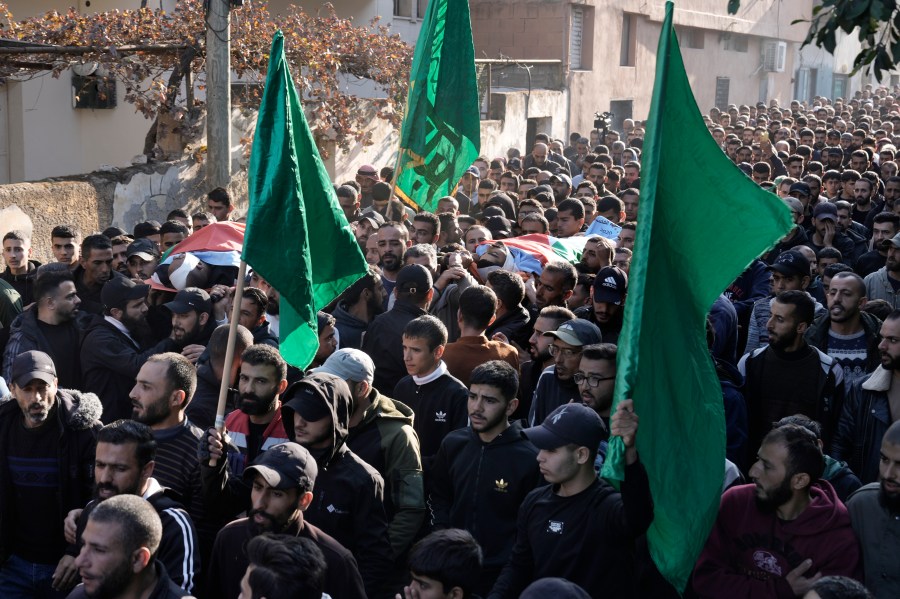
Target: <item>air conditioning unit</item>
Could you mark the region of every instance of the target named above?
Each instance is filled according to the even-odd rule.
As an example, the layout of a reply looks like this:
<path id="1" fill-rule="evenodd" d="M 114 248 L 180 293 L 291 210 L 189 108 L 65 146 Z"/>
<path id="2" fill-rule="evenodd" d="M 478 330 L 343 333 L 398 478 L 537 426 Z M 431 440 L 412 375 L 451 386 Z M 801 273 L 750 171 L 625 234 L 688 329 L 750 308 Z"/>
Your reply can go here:
<path id="1" fill-rule="evenodd" d="M 787 48 L 786 42 L 780 41 L 764 41 L 762 49 L 762 55 L 763 69 L 768 72 L 784 72 Z"/>

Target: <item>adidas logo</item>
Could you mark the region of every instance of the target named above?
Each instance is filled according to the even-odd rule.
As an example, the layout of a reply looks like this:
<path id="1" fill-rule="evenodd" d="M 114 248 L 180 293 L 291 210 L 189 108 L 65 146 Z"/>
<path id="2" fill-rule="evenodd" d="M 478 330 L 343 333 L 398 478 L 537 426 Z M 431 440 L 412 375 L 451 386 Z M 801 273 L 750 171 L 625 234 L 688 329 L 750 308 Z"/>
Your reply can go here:
<path id="1" fill-rule="evenodd" d="M 499 492 L 507 492 L 508 486 L 508 482 L 501 478 L 501 479 L 495 481 L 495 490 Z"/>
<path id="2" fill-rule="evenodd" d="M 347 510 L 341 510 L 341 509 L 334 506 L 333 504 L 329 504 L 326 509 L 329 512 L 335 514 L 343 514 L 345 515 L 349 513 Z"/>
<path id="3" fill-rule="evenodd" d="M 439 411 L 435 413 L 435 422 L 446 422 L 446 416 L 447 416 L 446 412 Z"/>
<path id="4" fill-rule="evenodd" d="M 614 289 L 618 289 L 618 283 L 617 285 L 616 279 L 610 276 L 604 279 L 603 284 L 604 287 L 610 287 Z"/>

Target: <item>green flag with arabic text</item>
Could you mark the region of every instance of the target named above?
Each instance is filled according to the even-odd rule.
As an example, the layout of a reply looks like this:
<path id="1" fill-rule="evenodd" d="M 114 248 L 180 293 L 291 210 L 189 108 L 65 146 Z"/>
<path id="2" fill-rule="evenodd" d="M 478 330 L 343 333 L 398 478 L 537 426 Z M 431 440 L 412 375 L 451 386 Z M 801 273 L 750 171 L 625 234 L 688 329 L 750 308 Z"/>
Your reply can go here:
<path id="1" fill-rule="evenodd" d="M 435 212 L 439 198 L 452 194 L 465 171 L 480 154 L 480 114 L 468 0 L 430 0 L 414 52 L 406 111 L 401 130 L 400 154 L 394 179 L 396 196 L 414 209 Z"/>

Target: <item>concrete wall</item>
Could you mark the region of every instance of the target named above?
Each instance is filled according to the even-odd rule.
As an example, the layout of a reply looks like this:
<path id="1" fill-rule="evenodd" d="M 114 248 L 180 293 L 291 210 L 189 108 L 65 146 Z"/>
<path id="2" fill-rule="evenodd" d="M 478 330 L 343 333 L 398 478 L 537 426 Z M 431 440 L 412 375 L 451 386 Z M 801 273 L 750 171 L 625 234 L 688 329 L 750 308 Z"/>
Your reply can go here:
<path id="1" fill-rule="evenodd" d="M 805 36 L 806 27 L 790 25 L 791 21 L 811 14 L 811 0 L 744 2 L 740 13 L 734 17 L 727 15 L 727 3 L 722 0 L 680 0 L 673 15 L 676 28 L 690 27 L 699 29 L 703 42 L 703 49 L 681 48 L 685 64 L 698 104 L 702 110 L 708 110 L 715 102 L 716 77 L 730 77 L 729 103 L 745 103 L 774 98 L 786 103 L 792 99 L 796 48 Z M 612 101 L 632 101 L 634 118 L 645 118 L 649 108 L 655 70 L 656 53 L 665 3 L 661 0 L 584 0 L 576 4 L 586 9 L 584 42 L 589 51 L 580 70 L 568 70 L 568 85 L 571 99 L 567 124 L 563 131 L 588 131 L 592 126 L 594 112 L 608 110 Z M 569 37 L 572 3 L 564 0 L 472 0 L 472 18 L 476 55 L 494 58 L 504 55 L 517 59 L 558 59 L 569 65 Z M 766 38 L 788 41 L 785 73 L 764 73 L 759 69 L 762 43 Z M 636 20 L 634 47 L 634 66 L 620 66 L 624 12 L 633 15 Z M 748 35 L 747 52 L 725 51 L 725 33 Z"/>

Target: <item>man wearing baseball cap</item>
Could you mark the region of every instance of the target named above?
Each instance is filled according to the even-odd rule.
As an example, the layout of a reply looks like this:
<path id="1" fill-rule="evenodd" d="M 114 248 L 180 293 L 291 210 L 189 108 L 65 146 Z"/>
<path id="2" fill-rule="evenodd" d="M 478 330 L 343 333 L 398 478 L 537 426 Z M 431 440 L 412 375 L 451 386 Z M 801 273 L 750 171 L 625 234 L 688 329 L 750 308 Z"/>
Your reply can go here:
<path id="1" fill-rule="evenodd" d="M 384 502 L 384 481 L 378 472 L 346 446 L 352 400 L 350 389 L 343 379 L 331 374 L 316 371 L 297 382 L 286 391 L 281 412 L 288 438 L 306 448 L 319 466 L 314 491 L 320 498 L 308 510 L 306 518 L 336 539 L 356 556 L 367 594 L 372 597 L 379 596 L 391 568 L 391 548 Z"/>
<path id="2" fill-rule="evenodd" d="M 152 276 L 156 269 L 160 255 L 156 244 L 151 240 L 147 238 L 139 238 L 128 245 L 126 249 L 126 260 L 127 274 L 133 278 L 138 278 L 142 280 L 147 280 Z"/>
<path id="3" fill-rule="evenodd" d="M 203 352 L 215 327 L 220 323 L 215 320 L 213 314 L 213 303 L 209 295 L 205 290 L 195 287 L 187 287 L 177 292 L 173 300 L 163 305 L 171 311 L 172 323 L 171 338 L 183 348 L 182 353 L 195 363 Z"/>
<path id="4" fill-rule="evenodd" d="M 752 351 L 767 344 L 768 340 L 767 324 L 771 314 L 771 303 L 773 298 L 782 292 L 791 290 L 806 291 L 811 281 L 810 261 L 799 250 L 794 249 L 782 253 L 767 270 L 771 272 L 771 281 L 770 294 L 756 301 L 753 306 L 749 323 L 747 343 L 744 353 Z M 827 311 L 821 303 L 815 301 L 816 316 L 823 314 Z"/>
<path id="5" fill-rule="evenodd" d="M 305 521 L 304 513 L 314 501 L 313 491 L 319 472 L 316 462 L 307 449 L 295 443 L 284 442 L 261 454 L 243 473 L 244 482 L 250 486 L 251 506 L 247 517 L 236 520 L 224 527 L 217 535 L 208 569 L 206 596 L 224 599 L 237 599 L 241 591 L 241 582 L 248 565 L 246 545 L 254 537 L 266 532 L 306 538 L 314 542 L 323 552 L 327 566 L 325 577 L 324 591 L 333 597 L 366 598 L 365 592 L 356 562 L 350 552 L 334 539 L 317 527 Z"/>
<path id="6" fill-rule="evenodd" d="M 134 385 L 135 378 L 146 360 L 152 355 L 180 350 L 179 344 L 169 336 L 150 348 L 146 343 L 150 335 L 150 328 L 147 322 L 148 307 L 145 301 L 149 291 L 149 285 L 137 284 L 132 280 L 124 277 L 114 277 L 105 284 L 101 292 L 104 309 L 103 317 L 95 316 L 87 329 L 81 349 L 81 363 L 83 375 L 83 389 L 97 394 L 103 406 L 103 422 L 107 424 L 116 420 L 131 417 L 132 404 L 128 394 Z"/>
<path id="7" fill-rule="evenodd" d="M 353 412 L 350 416 L 350 427 L 346 445 L 360 458 L 379 472 L 386 483 L 387 491 L 383 500 L 389 524 L 389 536 L 395 560 L 404 554 L 416 537 L 425 517 L 426 510 L 419 441 L 412 426 L 414 413 L 405 405 L 381 394 L 373 385 L 375 366 L 371 358 L 361 350 L 345 348 L 335 352 L 315 371 L 334 375 L 346 382 L 352 394 Z"/>
<path id="8" fill-rule="evenodd" d="M 627 296 L 628 276 L 622 269 L 614 266 L 605 266 L 598 271 L 591 289 L 591 305 L 578 308 L 575 312 L 576 316 L 595 324 L 600 330 L 604 342 L 616 344 L 622 327 L 625 301 Z"/>
<path id="9" fill-rule="evenodd" d="M 560 324 L 556 330 L 545 332 L 543 336 L 553 338 L 549 348 L 555 364 L 544 370 L 539 379 L 536 387 L 528 421 L 533 426 L 541 424 L 549 413 L 556 408 L 571 401 L 580 402 L 580 393 L 574 379 L 580 362 L 582 347 L 603 342 L 601 330 L 594 324 L 583 319 L 576 318 Z"/>
<path id="10" fill-rule="evenodd" d="M 632 548 L 633 540 L 645 532 L 653 519 L 653 503 L 647 475 L 639 460 L 635 446 L 638 423 L 632 400 L 623 400 L 611 418 L 611 434 L 622 437 L 625 447 L 626 466 L 620 494 L 595 474 L 594 460 L 605 429 L 599 414 L 581 403 L 566 404 L 552 411 L 541 425 L 524 431 L 525 436 L 539 449 L 537 460 L 541 473 L 550 485 L 537 488 L 526 497 L 519 509 L 519 528 L 511 557 L 487 599 L 516 599 L 532 581 L 547 577 L 560 577 L 575 583 L 594 597 L 635 597 L 635 571 Z"/>
<path id="11" fill-rule="evenodd" d="M 794 226 L 788 234 L 778 242 L 772 250 L 763 255 L 762 260 L 767 264 L 772 264 L 781 253 L 801 245 L 806 245 L 808 242 L 808 237 L 805 229 L 802 225 L 807 211 L 806 205 L 799 199 L 795 197 L 789 196 L 782 199 L 790 210 Z"/>
<path id="12" fill-rule="evenodd" d="M 839 231 L 837 227 L 837 208 L 832 202 L 825 202 L 816 205 L 813 210 L 813 233 L 807 244 L 816 254 L 825 247 L 833 247 L 842 253 L 846 264 L 852 268 L 854 259 L 854 243 L 846 234 Z"/>
<path id="13" fill-rule="evenodd" d="M 12 400 L 0 405 L 0 434 L 5 441 L 0 447 L 0 463 L 4 464 L 4 476 L 0 477 L 0 557 L 0 597 L 51 596 L 51 591 L 58 583 L 56 569 L 66 549 L 62 518 L 69 510 L 82 508 L 91 499 L 96 434 L 102 426 L 99 420 L 102 408 L 95 395 L 58 389 L 56 368 L 50 356 L 40 351 L 25 351 L 16 356 L 11 367 L 9 381 Z"/>

